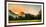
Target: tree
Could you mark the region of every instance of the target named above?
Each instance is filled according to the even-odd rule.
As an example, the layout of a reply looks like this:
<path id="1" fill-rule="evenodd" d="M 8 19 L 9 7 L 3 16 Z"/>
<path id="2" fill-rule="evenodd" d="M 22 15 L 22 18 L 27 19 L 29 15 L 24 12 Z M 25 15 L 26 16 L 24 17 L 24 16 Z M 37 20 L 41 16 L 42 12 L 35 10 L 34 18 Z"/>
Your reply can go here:
<path id="1" fill-rule="evenodd" d="M 36 17 L 39 21 L 41 18 L 41 10 L 40 10 L 38 15 Z"/>
<path id="2" fill-rule="evenodd" d="M 41 19 L 41 9 L 39 12 L 38 18 Z"/>

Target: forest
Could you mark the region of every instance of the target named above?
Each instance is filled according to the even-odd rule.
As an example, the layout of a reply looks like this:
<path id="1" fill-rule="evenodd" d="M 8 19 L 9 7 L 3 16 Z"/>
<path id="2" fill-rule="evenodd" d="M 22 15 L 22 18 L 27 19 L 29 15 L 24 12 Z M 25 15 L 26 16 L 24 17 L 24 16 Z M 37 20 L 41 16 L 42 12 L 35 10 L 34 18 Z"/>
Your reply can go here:
<path id="1" fill-rule="evenodd" d="M 38 15 L 36 16 L 35 16 L 31 14 L 25 14 L 25 17 L 19 16 L 17 18 L 17 14 L 13 13 L 10 9 L 8 15 L 9 13 L 9 18 L 8 16 L 9 20 L 41 20 L 41 10 L 40 10 Z"/>

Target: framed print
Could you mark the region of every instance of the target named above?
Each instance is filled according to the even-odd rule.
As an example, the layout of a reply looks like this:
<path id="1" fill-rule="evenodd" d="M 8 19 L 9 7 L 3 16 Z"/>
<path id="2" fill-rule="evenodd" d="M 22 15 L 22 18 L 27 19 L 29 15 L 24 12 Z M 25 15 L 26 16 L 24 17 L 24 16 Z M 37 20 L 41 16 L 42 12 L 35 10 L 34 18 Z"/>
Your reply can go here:
<path id="1" fill-rule="evenodd" d="M 21 1 L 6 1 L 6 25 L 15 25 L 15 26 L 19 25 L 17 26 L 22 25 L 37 25 L 44 24 L 44 3 L 42 2 L 33 2 Z"/>

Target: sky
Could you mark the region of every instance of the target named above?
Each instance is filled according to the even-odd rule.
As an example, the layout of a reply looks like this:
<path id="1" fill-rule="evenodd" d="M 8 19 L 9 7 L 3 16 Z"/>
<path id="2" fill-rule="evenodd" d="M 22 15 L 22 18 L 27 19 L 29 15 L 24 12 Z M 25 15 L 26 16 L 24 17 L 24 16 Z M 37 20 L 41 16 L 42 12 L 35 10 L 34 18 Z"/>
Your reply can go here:
<path id="1" fill-rule="evenodd" d="M 27 13 L 34 15 L 38 15 L 41 8 L 41 5 L 33 5 L 21 4 L 8 4 L 8 9 L 12 10 L 14 13 L 18 13 L 23 12 L 29 14 Z"/>

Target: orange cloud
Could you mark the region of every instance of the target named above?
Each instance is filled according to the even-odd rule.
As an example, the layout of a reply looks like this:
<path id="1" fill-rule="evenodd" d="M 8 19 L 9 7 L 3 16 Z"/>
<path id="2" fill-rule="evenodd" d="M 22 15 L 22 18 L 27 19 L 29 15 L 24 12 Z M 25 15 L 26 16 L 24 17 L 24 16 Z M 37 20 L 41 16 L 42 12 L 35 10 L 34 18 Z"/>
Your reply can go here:
<path id="1" fill-rule="evenodd" d="M 14 13 L 20 15 L 22 15 L 21 12 L 24 12 L 24 7 L 22 6 L 13 6 L 12 9 L 9 9 Z"/>

